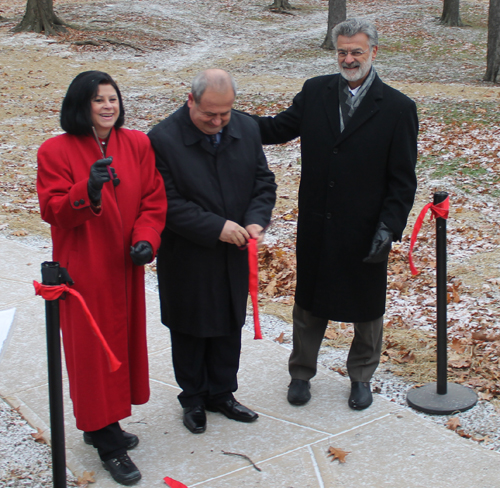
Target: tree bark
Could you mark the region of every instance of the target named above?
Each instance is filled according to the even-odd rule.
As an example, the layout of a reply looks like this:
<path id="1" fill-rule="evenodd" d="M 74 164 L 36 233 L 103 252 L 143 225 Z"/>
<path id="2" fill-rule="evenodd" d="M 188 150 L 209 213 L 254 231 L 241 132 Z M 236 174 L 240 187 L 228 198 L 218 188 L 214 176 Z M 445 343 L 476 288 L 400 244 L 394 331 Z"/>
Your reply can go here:
<path id="1" fill-rule="evenodd" d="M 490 0 L 489 8 L 488 29 L 487 52 L 487 67 L 485 75 L 483 79 L 486 81 L 496 82 L 499 73 L 500 65 L 500 0 Z"/>
<path id="2" fill-rule="evenodd" d="M 444 0 L 443 6 L 443 10 L 442 15 L 440 20 L 441 24 L 448 26 L 463 26 L 460 16 L 460 0 Z"/>
<path id="3" fill-rule="evenodd" d="M 26 10 L 23 18 L 19 24 L 13 28 L 13 32 L 32 32 L 39 33 L 43 32 L 47 35 L 55 35 L 61 32 L 66 32 L 63 21 L 56 16 L 53 10 L 53 0 L 27 0 Z"/>
<path id="4" fill-rule="evenodd" d="M 326 35 L 321 47 L 325 49 L 334 50 L 335 48 L 332 38 L 332 29 L 338 24 L 346 20 L 346 0 L 329 0 L 328 22 Z"/>

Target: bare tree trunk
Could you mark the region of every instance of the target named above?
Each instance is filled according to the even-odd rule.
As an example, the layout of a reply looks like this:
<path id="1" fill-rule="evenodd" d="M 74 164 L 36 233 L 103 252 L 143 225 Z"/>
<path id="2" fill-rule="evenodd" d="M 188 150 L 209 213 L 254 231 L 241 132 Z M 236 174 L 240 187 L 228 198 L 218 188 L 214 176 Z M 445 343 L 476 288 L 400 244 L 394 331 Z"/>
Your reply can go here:
<path id="1" fill-rule="evenodd" d="M 291 5 L 288 0 L 274 0 L 273 4 L 269 6 L 270 9 L 279 11 L 288 10 L 292 10 L 293 7 Z"/>
<path id="2" fill-rule="evenodd" d="M 463 26 L 460 16 L 460 0 L 444 0 L 443 6 L 443 10 L 442 15 L 440 20 L 441 24 L 449 26 Z"/>
<path id="3" fill-rule="evenodd" d="M 346 20 L 346 0 L 329 0 L 328 24 L 327 28 L 327 32 L 324 40 L 321 46 L 321 48 L 333 50 L 335 49 L 332 38 L 332 29 L 338 24 Z"/>
<path id="4" fill-rule="evenodd" d="M 490 0 L 489 8 L 488 29 L 487 54 L 487 68 L 486 73 L 483 79 L 486 81 L 496 82 L 500 68 L 500 0 Z"/>
<path id="5" fill-rule="evenodd" d="M 14 27 L 13 31 L 16 32 L 26 31 L 39 33 L 43 32 L 47 35 L 55 35 L 61 32 L 66 32 L 66 29 L 62 26 L 66 25 L 55 14 L 53 10 L 53 0 L 27 0 L 26 10 L 23 18 L 19 24 Z"/>

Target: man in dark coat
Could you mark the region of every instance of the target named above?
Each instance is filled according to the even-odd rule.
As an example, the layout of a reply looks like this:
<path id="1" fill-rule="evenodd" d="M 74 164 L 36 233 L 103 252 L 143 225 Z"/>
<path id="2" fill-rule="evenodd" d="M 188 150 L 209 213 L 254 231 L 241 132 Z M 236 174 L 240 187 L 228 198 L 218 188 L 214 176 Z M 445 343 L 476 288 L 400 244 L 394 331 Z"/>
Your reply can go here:
<path id="1" fill-rule="evenodd" d="M 250 237 L 262 241 L 264 230 L 269 224 L 276 197 L 276 186 L 262 149 L 258 125 L 248 117 L 232 111 L 236 93 L 235 81 L 224 70 L 210 69 L 196 76 L 186 104 L 151 130 L 149 136 L 156 154 L 156 164 L 164 179 L 169 202 L 166 224 L 158 257 L 158 273 L 162 321 L 170 329 L 174 370 L 177 381 L 182 390 L 178 397 L 184 411 L 183 423 L 192 433 L 203 433 L 207 427 L 205 409 L 221 412 L 229 418 L 245 422 L 255 421 L 258 415 L 235 400 L 241 343 L 241 329 L 245 321 L 248 287 L 248 254 L 245 248 Z"/>
<path id="2" fill-rule="evenodd" d="M 379 363 L 381 348 L 386 295 L 388 255 L 393 241 L 400 240 L 413 202 L 416 189 L 415 169 L 417 152 L 418 121 L 415 103 L 404 95 L 381 81 L 372 65 L 378 49 L 378 37 L 374 25 L 361 19 L 350 19 L 336 26 L 332 32 L 336 45 L 340 74 L 323 76 L 307 80 L 291 107 L 274 117 L 254 117 L 259 123 L 263 144 L 282 143 L 300 136 L 302 157 L 297 240 L 297 283 L 294 311 L 293 349 L 289 362 L 289 371 L 292 379 L 288 391 L 288 401 L 295 405 L 305 404 L 311 398 L 309 381 L 316 373 L 317 356 L 328 320 L 354 322 L 355 334 L 347 361 L 347 368 L 351 381 L 350 408 L 365 409 L 372 403 L 370 380 Z"/>

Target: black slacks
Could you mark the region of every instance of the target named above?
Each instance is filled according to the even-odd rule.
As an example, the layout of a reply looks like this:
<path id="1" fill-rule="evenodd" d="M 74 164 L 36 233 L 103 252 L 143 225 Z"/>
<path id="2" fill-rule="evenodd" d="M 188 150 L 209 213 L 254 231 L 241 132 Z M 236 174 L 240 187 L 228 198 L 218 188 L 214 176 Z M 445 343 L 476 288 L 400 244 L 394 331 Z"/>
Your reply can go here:
<path id="1" fill-rule="evenodd" d="M 107 461 L 127 452 L 125 438 L 124 440 L 123 432 L 118 422 L 116 422 L 96 431 L 91 431 L 87 433 L 90 434 L 94 447 L 97 448 L 99 455 L 102 461 Z"/>
<path id="2" fill-rule="evenodd" d="M 178 397 L 182 407 L 190 407 L 209 403 L 213 405 L 219 404 L 234 397 L 232 393 L 237 390 L 237 374 L 239 367 L 241 344 L 241 328 L 237 328 L 227 336 L 201 338 L 171 330 L 172 357 L 175 376 L 178 384 L 182 390 Z"/>

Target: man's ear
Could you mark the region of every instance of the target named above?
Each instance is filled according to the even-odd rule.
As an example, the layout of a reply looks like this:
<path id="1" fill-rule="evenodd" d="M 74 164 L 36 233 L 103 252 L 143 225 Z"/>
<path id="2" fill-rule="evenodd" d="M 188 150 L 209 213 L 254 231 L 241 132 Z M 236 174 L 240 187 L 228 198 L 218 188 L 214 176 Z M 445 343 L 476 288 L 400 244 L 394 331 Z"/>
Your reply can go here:
<path id="1" fill-rule="evenodd" d="M 374 61 L 376 57 L 378 49 L 378 46 L 373 46 L 372 51 L 372 61 Z"/>
<path id="2" fill-rule="evenodd" d="M 189 93 L 188 95 L 188 99 L 187 104 L 189 108 L 191 108 L 195 105 L 195 101 L 192 93 Z"/>

